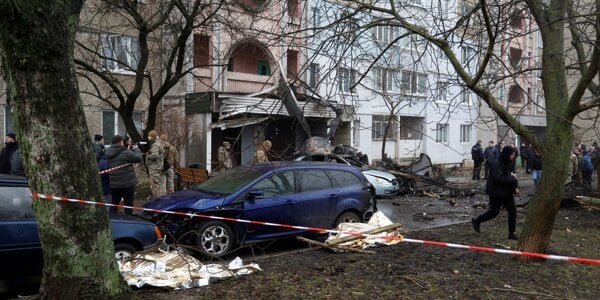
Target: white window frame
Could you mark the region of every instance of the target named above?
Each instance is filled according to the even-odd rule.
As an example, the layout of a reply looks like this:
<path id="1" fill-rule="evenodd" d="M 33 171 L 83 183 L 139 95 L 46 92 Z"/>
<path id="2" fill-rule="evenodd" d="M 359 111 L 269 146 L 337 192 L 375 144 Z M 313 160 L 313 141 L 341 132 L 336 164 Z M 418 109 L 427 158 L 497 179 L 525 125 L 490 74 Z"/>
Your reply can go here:
<path id="1" fill-rule="evenodd" d="M 114 135 L 119 135 L 124 136 L 128 135 L 125 128 L 124 123 L 121 118 L 117 111 L 105 110 L 102 113 L 101 122 L 102 134 L 108 142 L 112 137 Z M 141 133 L 144 127 L 144 112 L 133 112 L 133 117 L 134 121 L 137 131 Z M 112 114 L 112 123 L 108 124 L 106 122 L 105 116 L 107 117 Z"/>
<path id="2" fill-rule="evenodd" d="M 385 128 L 387 125 L 388 120 L 390 120 L 390 115 L 372 115 L 372 133 L 371 138 L 375 141 L 383 140 L 383 137 L 385 132 Z M 391 125 L 391 127 L 388 133 L 386 140 L 397 140 L 398 130 L 398 121 L 394 120 Z"/>
<path id="3" fill-rule="evenodd" d="M 310 88 L 317 89 L 320 79 L 320 65 L 316 63 L 310 63 L 309 66 L 309 79 L 308 83 Z"/>
<path id="4" fill-rule="evenodd" d="M 545 105 L 544 101 L 545 101 L 543 94 L 541 92 L 537 92 L 539 93 L 536 96 L 536 112 L 541 113 L 543 113 L 545 110 Z"/>
<path id="5" fill-rule="evenodd" d="M 474 56 L 475 52 L 475 51 L 472 47 L 468 46 L 461 46 L 461 63 L 464 65 L 470 65 Z"/>
<path id="6" fill-rule="evenodd" d="M 355 87 L 356 79 L 356 72 L 354 69 L 346 68 L 339 68 L 338 71 L 338 90 L 342 93 L 348 94 L 352 93 L 356 93 L 356 85 Z"/>
<path id="7" fill-rule="evenodd" d="M 401 28 L 397 26 L 387 25 L 378 25 L 380 26 L 375 26 L 373 29 L 376 42 L 386 44 L 390 44 L 394 41 L 399 37 L 400 37 L 401 32 Z"/>
<path id="8" fill-rule="evenodd" d="M 471 91 L 467 89 L 465 89 L 461 94 L 461 103 L 471 104 Z"/>
<path id="9" fill-rule="evenodd" d="M 449 124 L 445 123 L 438 123 L 436 126 L 436 142 L 441 143 L 448 143 L 449 129 Z"/>
<path id="10" fill-rule="evenodd" d="M 401 76 L 401 81 L 400 79 L 401 85 L 401 90 L 402 94 L 406 95 L 419 96 L 425 96 L 427 87 L 427 75 L 411 71 L 402 71 Z"/>
<path id="11" fill-rule="evenodd" d="M 373 69 L 374 74 L 375 84 L 375 89 L 378 91 L 383 91 L 393 93 L 400 93 L 399 81 L 400 73 L 391 69 L 377 67 Z"/>
<path id="12" fill-rule="evenodd" d="M 471 142 L 472 126 L 473 125 L 467 125 L 461 124 L 460 127 L 460 142 L 463 143 L 469 143 Z"/>
<path id="13" fill-rule="evenodd" d="M 102 67 L 106 70 L 118 73 L 133 74 L 137 68 L 141 53 L 138 38 L 129 36 L 102 33 L 101 38 L 102 56 L 103 54 Z"/>
<path id="14" fill-rule="evenodd" d="M 447 103 L 448 102 L 449 90 L 449 82 L 447 81 L 438 81 L 436 87 L 436 101 L 443 103 Z"/>

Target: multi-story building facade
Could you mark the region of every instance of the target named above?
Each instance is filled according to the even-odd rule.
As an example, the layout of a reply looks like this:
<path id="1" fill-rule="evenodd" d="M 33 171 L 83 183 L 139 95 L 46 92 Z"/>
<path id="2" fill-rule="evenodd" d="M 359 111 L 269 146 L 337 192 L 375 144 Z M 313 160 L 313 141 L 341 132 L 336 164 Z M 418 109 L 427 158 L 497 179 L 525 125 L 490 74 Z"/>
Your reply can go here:
<path id="1" fill-rule="evenodd" d="M 354 108 L 352 119 L 347 125 L 350 145 L 369 155 L 370 159 L 379 160 L 385 154 L 390 158 L 403 160 L 418 157 L 420 153 L 427 153 L 434 163 L 459 163 L 470 158 L 470 148 L 475 142 L 476 130 L 474 125 L 478 111 L 475 97 L 455 80 L 455 74 L 447 59 L 435 47 L 416 35 L 410 33 L 391 15 L 374 11 L 356 13 L 355 9 L 342 2 L 313 0 L 308 2 L 307 31 L 309 35 L 307 55 L 309 95 L 314 98 L 328 101 Z M 400 7 L 399 12 L 435 33 L 434 19 L 441 16 L 448 21 L 456 15 L 452 11 L 457 8 L 447 0 L 441 8 L 438 1 L 409 1 Z M 477 64 L 474 51 L 464 51 L 460 58 L 466 67 Z M 464 44 L 456 46 L 455 51 L 460 54 Z"/>

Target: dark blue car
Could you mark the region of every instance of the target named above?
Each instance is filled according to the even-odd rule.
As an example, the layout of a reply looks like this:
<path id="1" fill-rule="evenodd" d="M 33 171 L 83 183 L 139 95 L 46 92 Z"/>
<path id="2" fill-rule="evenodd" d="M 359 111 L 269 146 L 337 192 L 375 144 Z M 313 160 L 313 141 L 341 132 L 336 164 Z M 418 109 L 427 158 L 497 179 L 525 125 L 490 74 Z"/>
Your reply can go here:
<path id="1" fill-rule="evenodd" d="M 189 212 L 221 217 L 330 229 L 342 222 L 359 222 L 368 219 L 374 210 L 373 188 L 358 168 L 339 164 L 295 162 L 271 162 L 239 167 L 222 173 L 192 188 L 172 193 L 153 200 L 145 204 L 144 208 L 182 212 Z M 161 213 L 145 213 L 140 214 L 145 218 L 157 223 L 165 235 L 165 239 L 191 245 L 207 256 L 220 257 L 233 250 L 235 246 L 303 234 L 306 230 L 239 222 L 226 221 Z"/>
<path id="2" fill-rule="evenodd" d="M 38 228 L 31 205 L 31 198 L 27 180 L 23 177 L 6 175 L 0 175 L 0 281 L 6 279 L 10 280 L 20 276 L 28 276 L 41 274 L 43 261 L 38 233 Z M 117 258 L 127 258 L 135 252 L 146 249 L 159 244 L 163 240 L 160 232 L 154 224 L 132 216 L 116 215 L 111 215 L 112 232 Z"/>

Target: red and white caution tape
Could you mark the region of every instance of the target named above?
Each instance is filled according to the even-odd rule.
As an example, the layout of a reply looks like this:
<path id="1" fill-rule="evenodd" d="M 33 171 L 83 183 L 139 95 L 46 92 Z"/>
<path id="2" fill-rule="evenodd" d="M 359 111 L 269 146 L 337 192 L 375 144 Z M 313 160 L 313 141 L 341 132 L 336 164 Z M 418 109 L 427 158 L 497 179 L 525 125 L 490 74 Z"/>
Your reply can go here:
<path id="1" fill-rule="evenodd" d="M 226 221 L 261 225 L 303 230 L 321 233 L 331 233 L 336 234 L 340 231 L 335 230 L 275 223 L 255 221 L 242 219 L 213 216 L 209 215 L 160 210 L 139 207 L 111 204 L 112 203 L 99 202 L 40 194 L 31 192 L 31 196 L 40 199 L 54 200 L 58 201 L 78 203 L 97 205 L 111 207 L 121 207 L 134 210 L 178 215 Z M 582 263 L 587 264 L 600 265 L 600 259 L 595 259 L 583 258 L 544 254 L 540 253 L 502 249 L 442 242 L 404 238 L 389 236 L 373 235 L 369 235 L 356 232 L 343 232 L 347 234 L 363 237 L 373 237 L 385 239 L 399 239 L 404 242 L 438 246 L 496 253 L 522 256 L 545 259 Z"/>
<path id="2" fill-rule="evenodd" d="M 99 174 L 103 174 L 108 173 L 115 170 L 131 165 L 131 163 L 127 163 L 127 164 L 120 165 L 115 167 L 104 170 L 99 172 Z"/>

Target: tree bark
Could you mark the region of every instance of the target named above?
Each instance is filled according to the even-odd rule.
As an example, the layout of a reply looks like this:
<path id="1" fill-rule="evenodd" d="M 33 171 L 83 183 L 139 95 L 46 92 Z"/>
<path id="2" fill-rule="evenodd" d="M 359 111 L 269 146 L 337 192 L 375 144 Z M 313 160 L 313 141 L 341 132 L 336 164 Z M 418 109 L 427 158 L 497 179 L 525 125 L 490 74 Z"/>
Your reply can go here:
<path id="1" fill-rule="evenodd" d="M 44 1 L 38 0 L 13 0 L 0 2 L 0 37 L 3 73 L 7 84 L 7 93 L 11 106 L 22 158 L 32 192 L 44 194 L 96 201 L 102 201 L 99 176 L 79 94 L 73 59 L 74 40 L 83 0 Z M 33 207 L 39 227 L 39 232 L 44 258 L 44 268 L 40 292 L 42 298 L 57 299 L 111 299 L 128 297 L 130 290 L 119 274 L 114 256 L 114 251 L 108 217 L 104 207 L 44 200 L 33 198 Z"/>
<path id="2" fill-rule="evenodd" d="M 543 168 L 540 183 L 530 204 L 519 242 L 518 249 L 522 251 L 545 253 L 548 249 L 555 219 L 559 209 L 562 196 L 564 192 L 570 153 L 572 145 L 572 130 L 571 123 L 574 117 L 570 117 L 569 106 L 569 100 L 564 53 L 564 11 L 557 10 L 549 13 L 549 18 L 556 20 L 544 27 L 544 24 L 539 24 L 542 31 L 544 49 L 542 59 L 542 69 L 543 85 L 547 111 L 547 131 L 542 143 L 533 144 L 542 155 Z M 521 257 L 520 260 L 531 260 L 531 258 Z"/>

